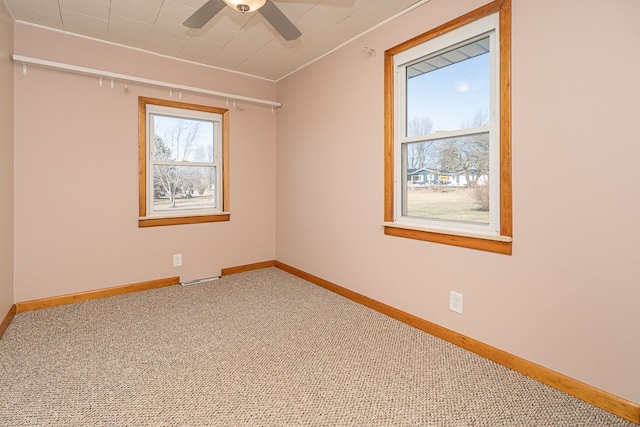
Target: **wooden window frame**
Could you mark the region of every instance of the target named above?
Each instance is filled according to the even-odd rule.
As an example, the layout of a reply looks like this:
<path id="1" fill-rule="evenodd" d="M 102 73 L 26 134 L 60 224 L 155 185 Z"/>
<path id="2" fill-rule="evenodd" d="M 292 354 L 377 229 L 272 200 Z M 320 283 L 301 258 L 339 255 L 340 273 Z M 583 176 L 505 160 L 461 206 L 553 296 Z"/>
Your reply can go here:
<path id="1" fill-rule="evenodd" d="M 385 81 L 384 95 L 385 101 L 384 204 L 384 233 L 388 235 L 475 249 L 510 255 L 512 251 L 512 195 L 511 142 L 511 0 L 497 0 L 415 37 L 385 51 L 384 65 Z M 413 227 L 395 222 L 394 134 L 394 77 L 395 73 L 394 56 L 400 53 L 453 30 L 460 28 L 472 22 L 499 12 L 499 45 L 500 63 L 499 67 L 500 129 L 500 202 L 500 236 L 482 236 L 456 232 L 424 230 L 419 227 Z"/>
<path id="2" fill-rule="evenodd" d="M 139 121 L 138 131 L 139 175 L 139 214 L 138 227 L 144 227 L 163 226 L 185 224 L 191 224 L 226 221 L 230 221 L 229 204 L 229 136 L 228 109 L 214 107 L 146 97 L 139 97 L 138 103 Z M 147 216 L 147 190 L 148 186 L 147 159 L 147 119 L 146 108 L 149 104 L 218 114 L 222 116 L 222 164 L 222 204 L 220 213 L 206 214 L 198 214 L 196 210 L 193 215 L 169 216 Z"/>

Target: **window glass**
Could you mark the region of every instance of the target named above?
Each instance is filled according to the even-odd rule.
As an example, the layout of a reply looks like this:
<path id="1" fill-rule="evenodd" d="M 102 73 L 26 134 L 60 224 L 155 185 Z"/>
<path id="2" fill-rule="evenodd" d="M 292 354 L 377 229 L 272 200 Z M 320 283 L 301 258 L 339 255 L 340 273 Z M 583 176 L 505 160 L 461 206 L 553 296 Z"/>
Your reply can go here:
<path id="1" fill-rule="evenodd" d="M 491 97 L 489 37 L 484 37 L 446 51 L 423 58 L 408 66 L 406 71 L 407 111 L 407 136 L 416 136 L 428 133 L 471 128 L 487 124 Z M 480 124 L 477 119 L 480 117 L 484 118 Z"/>
<path id="2" fill-rule="evenodd" d="M 397 67 L 404 78 L 398 81 L 397 92 L 405 104 L 398 119 L 405 131 L 397 137 L 396 162 L 398 166 L 396 221 L 443 229 L 478 232 L 494 235 L 499 234 L 498 201 L 492 194 L 498 194 L 500 181 L 497 175 L 499 158 L 491 155 L 499 144 L 499 123 L 491 122 L 492 110 L 499 102 L 496 98 L 498 82 L 493 63 L 497 62 L 497 53 L 493 48 L 495 36 L 494 20 L 486 19 L 475 24 L 475 35 L 466 30 L 458 30 L 430 41 L 407 52 L 398 60 Z M 433 173 L 435 178 L 419 184 L 412 176 L 421 169 Z"/>
<path id="3" fill-rule="evenodd" d="M 217 204 L 216 189 L 216 167 L 200 167 L 173 165 L 156 165 L 154 167 L 154 183 L 153 212 L 169 212 L 179 210 L 216 208 Z"/>
<path id="4" fill-rule="evenodd" d="M 153 122 L 154 158 L 158 160 L 201 162 L 211 162 L 214 158 L 214 127 L 216 123 L 212 121 L 156 114 L 150 114 Z"/>
<path id="5" fill-rule="evenodd" d="M 488 132 L 475 135 L 444 139 L 407 143 L 404 152 L 404 162 L 406 166 L 403 173 L 406 182 L 414 184 L 418 182 L 423 185 L 407 185 L 403 186 L 404 198 L 402 215 L 417 218 L 489 224 L 489 137 Z M 427 181 L 415 180 L 417 171 L 431 172 Z"/>
<path id="6" fill-rule="evenodd" d="M 218 126 L 215 121 L 151 113 L 149 115 L 152 124 L 153 138 L 152 150 L 153 156 L 153 197 L 151 212 L 164 212 L 200 209 L 215 209 L 217 205 L 216 188 L 216 167 L 214 162 L 215 142 L 216 134 L 213 130 Z M 199 166 L 190 166 L 191 162 Z"/>

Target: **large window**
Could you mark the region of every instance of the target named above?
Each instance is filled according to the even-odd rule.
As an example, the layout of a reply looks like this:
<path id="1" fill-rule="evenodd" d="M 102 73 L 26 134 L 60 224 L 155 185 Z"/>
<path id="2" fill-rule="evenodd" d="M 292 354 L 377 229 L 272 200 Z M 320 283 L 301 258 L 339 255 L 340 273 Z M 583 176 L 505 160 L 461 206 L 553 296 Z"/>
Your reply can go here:
<path id="1" fill-rule="evenodd" d="M 139 101 L 139 122 L 140 211 L 139 226 L 150 226 L 208 222 L 228 220 L 228 170 L 226 160 L 228 156 L 227 137 L 227 110 L 219 108 L 141 97 Z"/>
<path id="2" fill-rule="evenodd" d="M 385 52 L 385 112 L 386 116 L 385 149 L 385 234 L 449 244 L 502 253 L 511 253 L 510 85 L 510 0 L 496 1 Z"/>

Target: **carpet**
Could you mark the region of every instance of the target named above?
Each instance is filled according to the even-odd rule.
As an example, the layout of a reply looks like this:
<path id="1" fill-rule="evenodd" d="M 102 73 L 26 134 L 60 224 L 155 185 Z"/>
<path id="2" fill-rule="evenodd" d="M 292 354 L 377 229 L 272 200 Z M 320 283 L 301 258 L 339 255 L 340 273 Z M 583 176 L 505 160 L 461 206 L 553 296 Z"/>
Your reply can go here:
<path id="1" fill-rule="evenodd" d="M 0 426 L 350 426 L 607 426 L 634 427 L 631 423 L 570 396 L 275 268 L 269 268 L 232 275 L 190 287 L 174 286 L 17 314 L 0 342 Z"/>

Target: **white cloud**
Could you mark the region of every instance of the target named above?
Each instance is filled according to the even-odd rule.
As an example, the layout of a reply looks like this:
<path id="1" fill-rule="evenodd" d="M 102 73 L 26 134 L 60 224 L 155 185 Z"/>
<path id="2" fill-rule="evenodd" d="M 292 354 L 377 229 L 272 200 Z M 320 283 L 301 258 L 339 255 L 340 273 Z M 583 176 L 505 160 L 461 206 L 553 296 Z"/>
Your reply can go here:
<path id="1" fill-rule="evenodd" d="M 462 93 L 472 91 L 468 82 L 459 82 L 458 84 L 457 82 L 456 89 L 457 91 Z"/>

